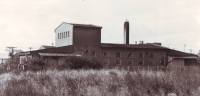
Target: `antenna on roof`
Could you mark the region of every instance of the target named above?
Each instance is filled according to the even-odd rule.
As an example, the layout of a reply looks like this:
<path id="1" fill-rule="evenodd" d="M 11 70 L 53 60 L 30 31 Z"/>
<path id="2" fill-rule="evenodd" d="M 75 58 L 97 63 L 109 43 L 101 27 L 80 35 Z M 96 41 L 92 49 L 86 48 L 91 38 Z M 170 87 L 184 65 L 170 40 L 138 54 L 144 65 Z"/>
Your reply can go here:
<path id="1" fill-rule="evenodd" d="M 128 19 L 126 17 L 126 22 L 128 22 Z"/>

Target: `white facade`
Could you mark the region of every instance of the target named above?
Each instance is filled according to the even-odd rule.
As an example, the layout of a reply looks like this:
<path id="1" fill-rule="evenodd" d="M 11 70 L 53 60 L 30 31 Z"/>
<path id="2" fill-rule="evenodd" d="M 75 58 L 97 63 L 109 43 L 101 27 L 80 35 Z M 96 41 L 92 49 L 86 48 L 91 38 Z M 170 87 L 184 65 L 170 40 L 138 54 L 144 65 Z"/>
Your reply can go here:
<path id="1" fill-rule="evenodd" d="M 67 23 L 63 23 L 56 29 L 55 30 L 55 47 L 59 47 L 64 46 L 73 45 L 73 25 Z"/>

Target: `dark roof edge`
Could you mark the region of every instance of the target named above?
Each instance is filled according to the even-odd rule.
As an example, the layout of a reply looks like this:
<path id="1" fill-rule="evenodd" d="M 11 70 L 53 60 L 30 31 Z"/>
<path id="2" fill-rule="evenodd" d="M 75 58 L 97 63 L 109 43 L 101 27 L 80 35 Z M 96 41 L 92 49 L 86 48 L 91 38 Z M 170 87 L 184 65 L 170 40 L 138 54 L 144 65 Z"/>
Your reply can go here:
<path id="1" fill-rule="evenodd" d="M 57 27 L 56 28 L 54 31 L 54 33 L 56 29 L 60 27 L 63 23 L 70 24 L 74 26 L 83 25 L 88 25 L 86 26 L 90 25 L 92 27 L 93 26 L 95 28 L 102 28 L 102 26 L 99 26 L 91 24 L 82 24 L 70 23 L 63 22 Z M 84 26 L 80 26 L 78 27 L 82 27 Z"/>

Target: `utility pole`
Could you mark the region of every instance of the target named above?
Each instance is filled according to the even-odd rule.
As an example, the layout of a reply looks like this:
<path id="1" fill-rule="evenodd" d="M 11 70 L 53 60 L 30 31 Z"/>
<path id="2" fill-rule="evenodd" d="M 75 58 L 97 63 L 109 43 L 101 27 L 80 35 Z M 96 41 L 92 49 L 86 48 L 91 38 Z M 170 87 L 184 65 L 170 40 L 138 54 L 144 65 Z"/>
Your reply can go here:
<path id="1" fill-rule="evenodd" d="M 13 58 L 14 48 L 18 48 L 16 47 L 5 47 L 8 49 L 5 51 L 9 51 L 9 55 L 11 59 Z"/>
<path id="2" fill-rule="evenodd" d="M 29 48 L 31 52 L 31 48 L 32 49 L 34 48 L 30 47 Z"/>
<path id="3" fill-rule="evenodd" d="M 185 47 L 186 45 L 184 43 L 184 53 L 185 51 Z"/>

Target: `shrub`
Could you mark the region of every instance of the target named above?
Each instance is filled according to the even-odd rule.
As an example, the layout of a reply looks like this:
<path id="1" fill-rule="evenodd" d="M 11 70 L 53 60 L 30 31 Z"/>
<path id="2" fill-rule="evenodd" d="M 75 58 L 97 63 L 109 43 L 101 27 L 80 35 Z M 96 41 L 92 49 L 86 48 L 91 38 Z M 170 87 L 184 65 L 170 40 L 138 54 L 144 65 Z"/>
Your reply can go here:
<path id="1" fill-rule="evenodd" d="M 72 57 L 68 57 L 65 59 L 65 63 L 61 64 L 57 66 L 57 69 L 61 70 L 66 69 L 99 69 L 103 68 L 103 65 L 99 62 L 93 59 L 91 60 L 86 58 L 78 57 L 74 57 L 76 56 Z"/>
<path id="2" fill-rule="evenodd" d="M 0 65 L 0 74 L 2 74 L 6 72 L 6 68 L 5 70 L 4 65 Z"/>
<path id="3" fill-rule="evenodd" d="M 45 69 L 45 68 L 47 64 L 47 60 L 43 58 L 39 57 L 34 57 L 30 58 L 27 62 L 27 64 L 28 70 L 35 71 L 37 71 Z"/>

